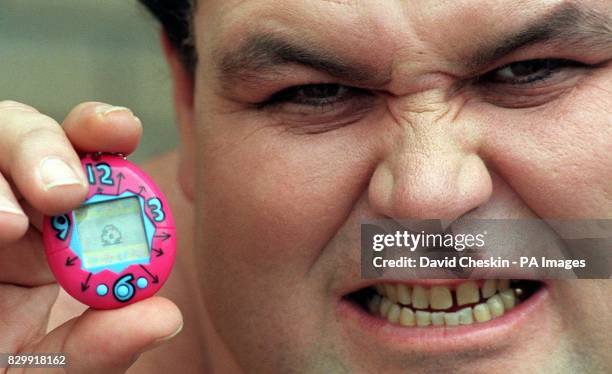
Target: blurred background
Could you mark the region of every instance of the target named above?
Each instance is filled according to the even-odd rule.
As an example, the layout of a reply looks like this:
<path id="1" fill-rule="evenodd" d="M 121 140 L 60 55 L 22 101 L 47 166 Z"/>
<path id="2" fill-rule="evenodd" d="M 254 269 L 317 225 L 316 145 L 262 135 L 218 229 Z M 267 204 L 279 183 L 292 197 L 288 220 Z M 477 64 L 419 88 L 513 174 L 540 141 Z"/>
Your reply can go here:
<path id="1" fill-rule="evenodd" d="M 26 103 L 61 122 L 70 109 L 80 102 L 94 100 L 131 108 L 142 121 L 145 129 L 141 146 L 130 159 L 139 162 L 176 147 L 177 141 L 171 97 L 171 82 L 158 40 L 159 26 L 149 14 L 134 0 L 0 0 L 0 100 L 9 99 Z"/>

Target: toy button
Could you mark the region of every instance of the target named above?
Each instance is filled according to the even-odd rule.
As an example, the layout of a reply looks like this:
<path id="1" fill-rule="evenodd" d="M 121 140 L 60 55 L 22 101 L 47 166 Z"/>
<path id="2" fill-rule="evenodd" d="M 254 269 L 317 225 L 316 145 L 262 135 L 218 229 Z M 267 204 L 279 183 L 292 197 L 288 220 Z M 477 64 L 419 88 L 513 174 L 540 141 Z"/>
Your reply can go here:
<path id="1" fill-rule="evenodd" d="M 148 285 L 148 281 L 145 277 L 141 277 L 137 279 L 137 284 L 138 288 L 143 289 L 147 287 Z"/>
<path id="2" fill-rule="evenodd" d="M 108 292 L 108 287 L 104 284 L 99 284 L 96 288 L 96 292 L 98 296 L 105 296 Z"/>

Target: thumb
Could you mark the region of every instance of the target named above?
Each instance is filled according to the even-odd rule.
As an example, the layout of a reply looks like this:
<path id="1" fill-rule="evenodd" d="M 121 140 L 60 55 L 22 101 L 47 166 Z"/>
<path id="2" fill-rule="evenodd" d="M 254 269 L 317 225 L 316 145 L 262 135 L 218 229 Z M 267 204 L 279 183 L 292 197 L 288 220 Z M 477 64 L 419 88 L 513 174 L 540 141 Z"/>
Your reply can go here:
<path id="1" fill-rule="evenodd" d="M 124 373 L 136 360 L 140 354 L 157 346 L 177 335 L 181 331 L 183 324 L 182 316 L 177 306 L 169 300 L 159 297 L 153 297 L 116 310 L 99 310 L 89 309 L 80 316 L 69 321 L 49 333 L 33 350 L 40 352 L 61 352 L 66 354 L 68 365 L 65 372 L 72 373 Z"/>

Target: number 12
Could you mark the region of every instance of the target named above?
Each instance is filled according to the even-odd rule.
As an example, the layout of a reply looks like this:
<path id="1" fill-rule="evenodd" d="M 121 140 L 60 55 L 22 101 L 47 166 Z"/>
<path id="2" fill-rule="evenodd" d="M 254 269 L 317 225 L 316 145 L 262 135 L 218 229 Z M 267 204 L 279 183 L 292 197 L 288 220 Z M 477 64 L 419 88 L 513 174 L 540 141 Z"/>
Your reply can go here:
<path id="1" fill-rule="evenodd" d="M 98 176 L 101 184 L 106 185 L 114 185 L 114 181 L 112 177 L 112 168 L 106 163 L 99 163 L 95 165 L 95 169 L 98 170 Z M 96 184 L 96 177 L 94 173 L 94 167 L 90 164 L 86 164 L 86 168 L 89 184 L 94 185 Z"/>

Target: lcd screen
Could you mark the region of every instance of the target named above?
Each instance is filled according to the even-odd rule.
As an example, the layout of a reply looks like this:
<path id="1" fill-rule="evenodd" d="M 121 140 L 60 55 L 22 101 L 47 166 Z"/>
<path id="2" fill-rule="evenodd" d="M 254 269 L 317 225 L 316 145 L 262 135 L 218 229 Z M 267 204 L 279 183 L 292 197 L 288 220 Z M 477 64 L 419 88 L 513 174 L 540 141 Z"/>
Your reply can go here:
<path id="1" fill-rule="evenodd" d="M 150 253 L 142 219 L 140 203 L 137 197 L 129 197 L 86 205 L 76 210 L 74 215 L 81 244 L 83 266 L 87 269 L 103 267 L 128 262 L 145 262 L 149 259 Z"/>

